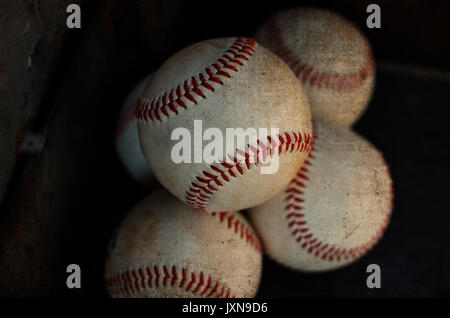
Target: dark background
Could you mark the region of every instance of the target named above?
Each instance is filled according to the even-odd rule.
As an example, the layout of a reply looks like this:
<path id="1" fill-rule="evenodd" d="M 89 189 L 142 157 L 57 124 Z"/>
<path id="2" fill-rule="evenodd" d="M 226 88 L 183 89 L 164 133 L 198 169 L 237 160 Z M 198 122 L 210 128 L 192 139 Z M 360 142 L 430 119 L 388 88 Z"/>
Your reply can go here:
<path id="1" fill-rule="evenodd" d="M 288 270 L 265 258 L 259 296 L 419 297 L 450 296 L 450 217 L 448 205 L 449 156 L 450 41 L 450 4 L 446 1 L 375 1 L 381 6 L 382 28 L 369 30 L 365 25 L 367 1 L 275 1 L 259 2 L 241 1 L 230 3 L 163 1 L 29 1 L 0 1 L 0 135 L 2 167 L 0 171 L 0 296 L 107 297 L 103 280 L 104 259 L 108 240 L 119 219 L 147 193 L 130 179 L 122 167 L 114 149 L 114 134 L 117 116 L 124 98 L 140 78 L 156 68 L 174 52 L 191 43 L 209 38 L 240 35 L 250 36 L 265 19 L 280 9 L 310 4 L 333 9 L 358 24 L 372 43 L 377 63 L 377 78 L 375 95 L 367 111 L 354 128 L 384 152 L 392 173 L 395 196 L 393 216 L 384 238 L 370 253 L 354 264 L 341 270 L 324 274 L 302 274 Z M 80 3 L 82 10 L 82 30 L 65 29 L 65 6 L 73 2 Z M 82 290 L 66 289 L 66 266 L 73 262 L 82 267 Z M 380 264 L 382 272 L 382 289 L 370 290 L 366 287 L 366 266 L 373 263 Z M 24 136 L 31 133 L 46 135 L 43 151 L 31 152 L 24 145 Z M 30 56 L 33 62 L 31 67 L 26 62 Z"/>

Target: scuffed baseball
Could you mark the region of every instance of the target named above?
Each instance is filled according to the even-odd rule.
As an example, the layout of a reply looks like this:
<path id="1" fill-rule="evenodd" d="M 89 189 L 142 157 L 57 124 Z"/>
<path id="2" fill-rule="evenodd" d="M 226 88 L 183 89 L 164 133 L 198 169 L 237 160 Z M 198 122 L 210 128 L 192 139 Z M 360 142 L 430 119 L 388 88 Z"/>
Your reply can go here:
<path id="1" fill-rule="evenodd" d="M 315 127 L 314 144 L 310 156 L 286 189 L 268 202 L 249 210 L 249 217 L 261 239 L 266 252 L 272 258 L 282 264 L 301 271 L 324 271 L 336 269 L 351 263 L 371 249 L 379 240 L 389 222 L 393 203 L 392 182 L 387 165 L 381 153 L 359 135 L 347 129 L 318 123 Z"/>
<path id="2" fill-rule="evenodd" d="M 136 104 L 142 93 L 145 88 L 151 80 L 153 73 L 150 73 L 136 85 L 127 97 L 122 107 L 119 120 L 117 125 L 115 142 L 116 150 L 123 165 L 132 178 L 140 184 L 146 187 L 149 187 L 156 184 L 156 180 L 149 167 L 141 148 L 138 131 L 137 122 L 135 115 L 135 110 Z"/>
<path id="3" fill-rule="evenodd" d="M 196 43 L 176 53 L 161 66 L 144 92 L 138 108 L 138 121 L 142 147 L 153 172 L 162 185 L 178 198 L 197 210 L 210 212 L 217 211 L 234 211 L 247 208 L 263 202 L 282 190 L 300 167 L 309 152 L 312 135 L 312 123 L 308 101 L 300 84 L 288 66 L 274 54 L 249 38 L 221 38 Z M 193 137 L 194 120 L 202 120 L 203 129 L 218 128 L 226 139 L 226 128 L 267 128 L 269 134 L 271 128 L 279 128 L 279 135 L 273 135 L 271 139 L 281 151 L 279 155 L 279 170 L 272 174 L 261 174 L 261 166 L 244 162 L 224 164 L 227 155 L 236 155 L 227 153 L 224 144 L 222 160 L 217 163 L 174 163 L 171 157 L 171 151 L 178 140 L 171 140 L 171 134 L 175 128 L 182 127 L 189 129 Z M 251 144 L 261 152 L 262 144 L 270 148 L 268 140 L 260 140 L 260 144 Z M 251 155 L 250 146 L 239 150 Z M 203 149 L 210 141 L 202 141 Z M 192 146 L 192 159 L 195 154 Z"/>
<path id="4" fill-rule="evenodd" d="M 152 194 L 135 206 L 124 219 L 110 243 L 108 257 L 106 261 L 106 287 L 109 294 L 113 297 L 254 297 L 260 281 L 262 257 L 259 240 L 250 226 L 239 213 L 220 212 L 211 214 L 194 211 L 165 191 L 161 190 Z"/>
<path id="5" fill-rule="evenodd" d="M 291 68 L 301 82 L 310 102 L 313 118 L 325 122 L 342 126 L 349 127 L 358 120 L 366 108 L 371 98 L 374 86 L 375 68 L 372 52 L 369 42 L 356 25 L 337 14 L 328 10 L 313 8 L 299 8 L 280 12 L 268 20 L 258 31 L 255 37 L 261 44 L 272 50 L 282 58 Z"/>

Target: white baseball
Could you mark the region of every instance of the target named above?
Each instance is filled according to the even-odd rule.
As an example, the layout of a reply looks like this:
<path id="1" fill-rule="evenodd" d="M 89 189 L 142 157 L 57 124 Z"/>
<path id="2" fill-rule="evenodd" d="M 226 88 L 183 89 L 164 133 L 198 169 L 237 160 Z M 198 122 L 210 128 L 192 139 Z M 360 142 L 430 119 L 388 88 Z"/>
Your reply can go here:
<path id="1" fill-rule="evenodd" d="M 260 29 L 255 37 L 263 45 L 277 53 L 292 69 L 302 84 L 310 102 L 313 118 L 329 123 L 347 127 L 351 126 L 362 114 L 370 100 L 374 85 L 375 71 L 373 55 L 369 42 L 354 24 L 337 14 L 326 10 L 313 8 L 304 8 L 280 12 L 267 21 Z"/>
<path id="2" fill-rule="evenodd" d="M 278 262 L 294 269 L 305 271 L 323 271 L 336 269 L 351 263 L 360 257 L 373 247 L 381 237 L 389 221 L 393 203 L 392 182 L 388 168 L 381 153 L 359 135 L 345 128 L 316 124 L 314 131 L 314 144 L 310 156 L 286 189 L 274 198 L 249 211 L 249 217 L 258 234 L 268 255 Z"/>
<path id="3" fill-rule="evenodd" d="M 312 133 L 312 125 L 309 104 L 301 86 L 288 66 L 274 54 L 249 38 L 222 38 L 196 43 L 180 51 L 167 60 L 156 73 L 151 83 L 144 91 L 137 113 L 142 147 L 153 172 L 164 187 L 193 208 L 202 211 L 234 211 L 254 206 L 273 196 L 287 185 L 309 153 Z M 270 135 L 271 128 L 279 128 L 279 133 L 260 140 L 230 154 L 223 148 L 223 160 L 213 164 L 201 163 L 174 163 L 171 157 L 171 150 L 178 140 L 171 140 L 171 133 L 178 127 L 188 128 L 193 137 L 193 121 L 202 120 L 203 129 L 216 128 L 222 132 L 225 140 L 226 128 L 267 128 Z M 261 174 L 261 165 L 246 161 L 226 162 L 225 154 L 235 159 L 239 151 L 249 157 L 268 149 L 279 149 L 279 171 L 273 174 Z M 209 143 L 203 140 L 203 147 Z"/>
<path id="4" fill-rule="evenodd" d="M 256 294 L 260 279 L 262 262 L 262 255 L 259 240 L 250 226 L 238 213 L 219 212 L 210 214 L 194 211 L 165 191 L 159 191 L 152 194 L 133 208 L 131 212 L 125 217 L 110 244 L 108 257 L 106 261 L 106 288 L 111 297 L 190 297 L 252 297 Z"/>
<path id="5" fill-rule="evenodd" d="M 117 127 L 115 140 L 116 150 L 123 165 L 132 178 L 142 185 L 147 187 L 156 183 L 156 179 L 152 173 L 143 153 L 140 144 L 135 110 L 137 102 L 145 88 L 151 80 L 153 73 L 150 73 L 136 85 L 127 97 L 123 105 Z"/>

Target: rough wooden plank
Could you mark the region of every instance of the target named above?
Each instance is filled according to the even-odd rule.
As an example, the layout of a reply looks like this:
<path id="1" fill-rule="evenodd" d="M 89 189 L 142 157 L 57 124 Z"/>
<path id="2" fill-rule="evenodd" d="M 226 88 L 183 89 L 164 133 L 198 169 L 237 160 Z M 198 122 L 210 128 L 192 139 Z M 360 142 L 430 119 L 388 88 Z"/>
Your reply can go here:
<path id="1" fill-rule="evenodd" d="M 117 1 L 105 1 L 93 8 L 92 18 L 84 24 L 84 35 L 75 49 L 74 59 L 66 61 L 67 73 L 53 99 L 44 128 L 48 132 L 41 154 L 30 157 L 24 164 L 23 171 L 11 196 L 0 227 L 0 271 L 9 274 L 0 277 L 0 295 L 13 296 L 86 295 L 89 291 L 104 292 L 103 265 L 107 241 L 118 217 L 143 195 L 140 189 L 136 189 L 119 162 L 113 145 L 116 122 L 122 101 L 136 80 L 157 65 L 148 47 L 160 47 L 142 26 L 145 15 L 141 10 L 137 1 L 121 2 L 120 7 Z M 76 263 L 82 266 L 84 288 L 80 291 L 68 290 L 65 285 L 67 264 Z M 82 5 L 82 15 L 91 8 Z"/>
<path id="2" fill-rule="evenodd" d="M 28 127 L 27 124 L 36 113 L 49 76 L 53 70 L 55 57 L 58 55 L 65 29 L 65 16 L 58 13 L 65 12 L 65 1 L 44 1 L 29 0 L 25 1 L 0 1 L 0 28 L 1 32 L 0 41 L 0 145 L 0 196 L 1 200 L 11 177 L 20 141 Z"/>

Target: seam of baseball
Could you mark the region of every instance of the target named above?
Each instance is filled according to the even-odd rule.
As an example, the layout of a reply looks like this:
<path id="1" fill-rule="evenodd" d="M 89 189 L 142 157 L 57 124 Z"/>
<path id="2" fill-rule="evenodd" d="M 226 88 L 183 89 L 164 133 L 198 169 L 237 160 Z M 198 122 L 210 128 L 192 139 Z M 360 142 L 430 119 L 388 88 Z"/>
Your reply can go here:
<path id="1" fill-rule="evenodd" d="M 306 224 L 305 213 L 302 213 L 304 200 L 302 196 L 306 187 L 306 182 L 308 180 L 308 168 L 305 166 L 312 166 L 315 157 L 313 153 L 316 141 L 319 139 L 316 128 L 314 131 L 314 142 L 308 158 L 300 170 L 290 183 L 290 185 L 285 191 L 285 195 L 286 206 L 285 204 L 286 217 L 291 236 L 295 239 L 298 244 L 309 253 L 328 261 L 337 261 L 354 259 L 364 254 L 374 246 L 381 238 L 390 220 L 393 204 L 393 190 L 391 181 L 391 204 L 389 212 L 384 218 L 377 232 L 373 235 L 369 241 L 359 246 L 348 249 L 333 246 L 316 238 L 311 230 Z"/>
<path id="2" fill-rule="evenodd" d="M 164 265 L 159 267 L 156 265 L 152 267 L 150 266 L 141 267 L 112 275 L 106 279 L 106 288 L 111 296 L 123 296 L 138 292 L 147 288 L 160 288 L 160 278 L 162 281 L 162 287 L 175 286 L 175 283 L 178 279 L 177 269 L 174 264 L 169 272 L 168 266 Z M 212 218 L 218 216 L 218 221 L 238 235 L 240 239 L 244 239 L 258 254 L 262 255 L 262 248 L 259 240 L 252 228 L 238 217 L 228 212 L 215 212 L 211 213 Z M 190 272 L 190 281 L 186 283 L 189 274 L 184 267 L 181 271 L 181 280 L 177 287 L 182 288 L 186 286 L 186 291 L 191 291 L 195 296 L 205 283 L 205 275 L 201 271 L 198 276 L 199 280 L 197 286 L 193 288 L 196 282 L 197 275 L 193 272 Z M 236 296 L 231 294 L 231 290 L 223 287 L 219 290 L 221 284 L 218 280 L 213 287 L 212 284 L 213 280 L 208 274 L 205 287 L 200 294 L 209 297 L 217 297 L 233 298 Z M 170 279 L 170 286 L 166 283 Z"/>
<path id="3" fill-rule="evenodd" d="M 127 296 L 151 288 L 159 288 L 174 287 L 183 288 L 185 291 L 190 292 L 194 295 L 199 295 L 207 297 L 224 298 L 232 298 L 236 297 L 231 292 L 230 288 L 226 288 L 217 279 L 214 285 L 210 274 L 206 276 L 203 272 L 196 274 L 195 272 L 186 270 L 185 268 L 177 269 L 176 265 L 168 266 L 164 265 L 160 266 L 156 265 L 152 266 L 151 265 L 129 270 L 111 276 L 106 279 L 106 286 L 108 293 L 112 296 Z"/>
<path id="4" fill-rule="evenodd" d="M 238 149 L 236 152 L 246 158 L 240 162 L 236 157 L 231 158 L 233 163 L 223 162 L 210 165 L 208 170 L 205 170 L 194 178 L 185 194 L 186 203 L 194 209 L 198 211 L 207 212 L 207 206 L 209 201 L 215 192 L 233 179 L 243 174 L 252 167 L 258 165 L 261 152 L 264 160 L 273 155 L 276 148 L 278 148 L 278 154 L 297 152 L 309 152 L 311 149 L 312 139 L 309 133 L 296 132 L 285 132 L 274 137 L 270 136 L 267 137 L 267 144 L 257 139 L 257 147 L 248 146 L 250 151 L 245 152 Z M 253 158 L 252 163 L 249 158 Z"/>
<path id="5" fill-rule="evenodd" d="M 250 38 L 238 37 L 234 42 L 215 63 L 207 67 L 200 73 L 196 76 L 192 76 L 190 80 L 186 80 L 181 84 L 177 85 L 176 88 L 164 93 L 158 97 L 142 99 L 138 99 L 135 115 L 139 122 L 148 122 L 161 121 L 165 118 L 178 114 L 180 108 L 187 109 L 189 104 L 197 104 L 199 98 L 207 99 L 203 90 L 215 91 L 214 86 L 218 84 L 223 85 L 223 79 L 232 77 L 231 72 L 237 72 L 251 56 L 256 48 L 256 41 Z"/>
<path id="6" fill-rule="evenodd" d="M 262 254 L 262 248 L 259 240 L 252 228 L 233 214 L 225 211 L 223 212 L 212 212 L 211 214 L 213 217 L 218 216 L 221 223 L 223 223 L 226 219 L 226 225 L 228 229 L 233 230 L 234 234 L 239 235 L 240 239 L 245 239 L 246 243 L 250 244 L 259 254 Z"/>
<path id="7" fill-rule="evenodd" d="M 313 87 L 329 89 L 340 91 L 352 90 L 362 85 L 363 81 L 368 78 L 370 74 L 372 74 L 374 67 L 373 55 L 370 46 L 368 45 L 368 51 L 365 64 L 362 69 L 356 72 L 343 74 L 322 72 L 317 70 L 313 65 L 310 65 L 305 62 L 291 50 L 282 35 L 282 33 L 277 21 L 277 17 L 273 17 L 268 22 L 266 26 L 269 39 L 274 45 L 274 52 L 283 59 L 302 83 Z"/>

